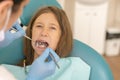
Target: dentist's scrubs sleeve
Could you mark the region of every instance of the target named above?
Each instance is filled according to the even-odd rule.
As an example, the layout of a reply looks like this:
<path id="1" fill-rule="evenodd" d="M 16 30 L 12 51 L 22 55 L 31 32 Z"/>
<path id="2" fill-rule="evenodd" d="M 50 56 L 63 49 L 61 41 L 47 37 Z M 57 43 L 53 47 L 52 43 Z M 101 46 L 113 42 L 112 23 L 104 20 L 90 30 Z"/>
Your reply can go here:
<path id="1" fill-rule="evenodd" d="M 48 77 L 44 80 L 89 80 L 90 73 L 90 69 L 91 69 L 89 65 L 84 62 L 83 60 L 78 57 L 67 57 L 69 58 L 64 58 L 60 59 L 60 61 L 58 63 L 60 67 L 60 68 L 59 70 L 56 66 L 56 70 L 55 73 L 51 76 Z M 7 70 L 12 74 L 14 75 L 14 77 L 18 80 L 26 80 L 26 74 L 24 72 L 24 68 L 16 66 L 8 65 L 3 64 L 2 67 L 3 65 L 6 69 Z M 27 66 L 27 70 L 29 73 L 29 70 L 30 66 Z"/>
<path id="2" fill-rule="evenodd" d="M 14 40 L 19 38 L 25 35 L 25 32 L 19 24 L 17 21 L 12 27 L 13 27 L 18 30 L 16 31 L 18 32 L 12 33 L 11 33 L 9 29 L 6 33 L 5 31 L 5 39 L 2 41 L 0 41 L 0 48 L 3 47 L 7 46 L 14 41 Z"/>

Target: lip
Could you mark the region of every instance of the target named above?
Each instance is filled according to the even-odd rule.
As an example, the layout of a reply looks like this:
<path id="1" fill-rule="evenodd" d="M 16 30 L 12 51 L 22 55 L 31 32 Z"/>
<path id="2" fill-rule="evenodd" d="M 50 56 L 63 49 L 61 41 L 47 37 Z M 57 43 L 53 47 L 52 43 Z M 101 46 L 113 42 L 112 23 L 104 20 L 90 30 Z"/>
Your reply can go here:
<path id="1" fill-rule="evenodd" d="M 35 46 L 37 50 L 38 50 L 42 51 L 46 49 L 48 47 L 43 48 L 38 46 Z"/>

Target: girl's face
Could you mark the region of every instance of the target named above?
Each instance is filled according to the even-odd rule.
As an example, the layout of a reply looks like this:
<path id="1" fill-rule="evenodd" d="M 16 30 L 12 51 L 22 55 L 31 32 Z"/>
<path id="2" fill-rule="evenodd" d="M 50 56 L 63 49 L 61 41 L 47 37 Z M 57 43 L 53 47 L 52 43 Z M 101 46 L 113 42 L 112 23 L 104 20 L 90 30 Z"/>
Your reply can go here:
<path id="1" fill-rule="evenodd" d="M 36 46 L 35 42 L 32 42 L 33 49 L 35 50 L 35 53 L 39 54 L 37 55 L 41 55 L 41 53 L 48 47 L 53 48 L 51 49 L 56 50 L 59 40 L 60 40 L 61 32 L 60 26 L 57 21 L 53 13 L 45 13 L 41 15 L 35 20 L 33 27 L 32 34 L 32 40 L 34 41 L 38 41 L 42 42 L 40 44 Z"/>

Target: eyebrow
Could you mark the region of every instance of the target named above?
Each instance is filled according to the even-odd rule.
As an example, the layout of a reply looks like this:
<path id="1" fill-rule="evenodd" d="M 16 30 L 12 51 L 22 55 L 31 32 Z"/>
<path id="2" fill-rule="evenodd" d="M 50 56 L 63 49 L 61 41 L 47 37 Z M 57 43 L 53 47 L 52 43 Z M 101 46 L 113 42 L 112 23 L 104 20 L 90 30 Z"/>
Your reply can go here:
<path id="1" fill-rule="evenodd" d="M 37 24 L 43 24 L 40 22 L 34 22 Z"/>
<path id="2" fill-rule="evenodd" d="M 50 23 L 50 25 L 53 25 L 59 27 L 59 23 L 58 25 L 53 23 Z M 35 22 L 35 24 L 43 24 L 40 22 Z"/>
<path id="3" fill-rule="evenodd" d="M 51 23 L 49 24 L 56 26 L 60 26 L 55 24 L 53 24 L 55 23 Z"/>

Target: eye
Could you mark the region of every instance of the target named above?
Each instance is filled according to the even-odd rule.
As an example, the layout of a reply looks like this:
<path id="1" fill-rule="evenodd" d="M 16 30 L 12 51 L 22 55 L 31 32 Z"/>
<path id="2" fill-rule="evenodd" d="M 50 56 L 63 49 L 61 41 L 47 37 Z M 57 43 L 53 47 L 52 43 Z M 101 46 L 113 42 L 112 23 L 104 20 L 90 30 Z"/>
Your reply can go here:
<path id="1" fill-rule="evenodd" d="M 41 25 L 36 25 L 36 27 L 44 27 Z"/>
<path id="2" fill-rule="evenodd" d="M 50 29 L 55 30 L 56 30 L 56 27 L 55 26 L 51 26 Z"/>

